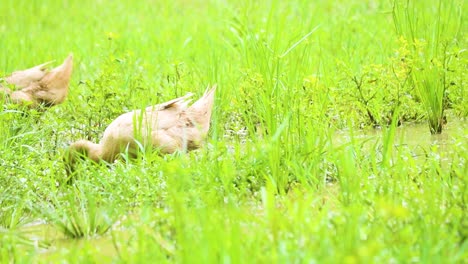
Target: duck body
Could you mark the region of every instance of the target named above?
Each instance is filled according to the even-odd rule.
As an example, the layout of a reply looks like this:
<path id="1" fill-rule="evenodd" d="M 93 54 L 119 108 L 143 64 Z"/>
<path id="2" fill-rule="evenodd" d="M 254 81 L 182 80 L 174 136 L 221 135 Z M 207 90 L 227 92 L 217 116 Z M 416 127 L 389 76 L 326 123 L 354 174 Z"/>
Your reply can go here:
<path id="1" fill-rule="evenodd" d="M 13 85 L 21 90 L 12 91 L 5 87 L 0 87 L 1 92 L 8 95 L 13 103 L 25 105 L 29 106 L 31 108 L 35 108 L 40 105 L 44 105 L 50 107 L 62 103 L 66 98 L 68 94 L 70 80 L 73 67 L 73 56 L 69 55 L 61 65 L 49 71 L 46 69 L 51 62 L 47 62 L 29 69 L 20 71 L 14 71 L 11 75 L 4 78 L 7 83 Z"/>
<path id="2" fill-rule="evenodd" d="M 16 86 L 15 87 L 20 89 L 25 88 L 32 84 L 32 83 L 40 81 L 47 73 L 47 70 L 48 66 L 53 62 L 47 62 L 33 67 L 29 69 L 17 71 L 13 72 L 12 74 L 6 77 L 5 76 L 5 80 L 8 84 L 12 84 Z"/>
<path id="3" fill-rule="evenodd" d="M 149 146 L 158 150 L 162 154 L 168 154 L 173 153 L 179 150 L 184 150 L 188 151 L 199 148 L 207 135 L 209 129 L 212 109 L 216 87 L 211 87 L 200 99 L 190 106 L 188 106 L 192 94 L 188 94 L 164 103 L 148 107 L 140 110 L 136 110 L 123 114 L 115 119 L 106 129 L 101 140 L 98 144 L 85 140 L 80 140 L 74 143 L 70 146 L 68 158 L 68 164 L 73 165 L 79 156 L 86 156 L 96 162 L 104 161 L 108 162 L 112 162 L 117 159 L 120 153 L 127 152 L 130 156 L 135 157 L 140 148 Z"/>

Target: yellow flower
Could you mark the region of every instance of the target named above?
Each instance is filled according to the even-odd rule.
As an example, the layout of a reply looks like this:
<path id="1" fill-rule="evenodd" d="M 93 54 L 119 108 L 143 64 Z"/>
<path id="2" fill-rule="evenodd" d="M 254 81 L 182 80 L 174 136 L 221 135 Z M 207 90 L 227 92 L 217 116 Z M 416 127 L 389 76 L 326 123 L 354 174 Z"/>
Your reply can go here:
<path id="1" fill-rule="evenodd" d="M 113 32 L 109 32 L 106 34 L 108 39 L 110 40 L 117 39 L 120 37 L 119 34 Z"/>

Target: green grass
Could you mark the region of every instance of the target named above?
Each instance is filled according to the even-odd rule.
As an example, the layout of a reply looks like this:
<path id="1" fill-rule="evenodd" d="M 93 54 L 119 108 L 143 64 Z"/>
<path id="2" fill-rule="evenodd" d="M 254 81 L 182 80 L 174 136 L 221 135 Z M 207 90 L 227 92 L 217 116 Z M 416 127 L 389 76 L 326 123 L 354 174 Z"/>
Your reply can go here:
<path id="1" fill-rule="evenodd" d="M 460 40 L 463 36 L 462 27 L 464 23 L 463 16 L 463 2 L 457 0 L 445 1 L 435 1 L 432 5 L 428 5 L 415 1 L 407 1 L 395 0 L 393 7 L 393 14 L 395 26 L 398 33 L 405 41 L 409 43 L 410 51 L 409 59 L 411 60 L 412 68 L 411 73 L 413 82 L 426 111 L 430 130 L 432 134 L 440 134 L 442 131 L 444 117 L 444 111 L 447 106 L 448 94 L 448 86 L 452 83 L 449 79 L 449 72 L 452 71 L 453 63 L 451 63 L 452 58 L 456 57 L 463 49 L 463 44 Z"/>
<path id="2" fill-rule="evenodd" d="M 437 18 L 448 38 L 447 59 L 435 69 L 428 54 L 415 63 L 413 44 L 396 26 L 393 1 L 199 1 L 90 1 L 30 1 L 4 0 L 0 6 L 0 76 L 50 60 L 62 61 L 71 51 L 75 59 L 69 97 L 64 103 L 45 112 L 26 111 L 5 103 L 0 114 L 0 262 L 38 263 L 57 262 L 85 263 L 90 262 L 138 263 L 147 261 L 197 263 L 278 263 L 301 262 L 336 263 L 385 263 L 389 262 L 460 263 L 468 256 L 466 212 L 468 164 L 467 137 L 468 92 L 466 88 L 467 40 L 463 17 L 454 25 L 445 13 Z M 107 166 L 85 161 L 77 167 L 76 180 L 69 186 L 62 159 L 70 142 L 83 138 L 98 141 L 107 125 L 121 113 L 172 99 L 189 91 L 201 95 L 208 84 L 218 84 L 212 124 L 206 145 L 198 151 L 163 156 L 150 152 L 143 153 L 139 159 Z M 430 84 L 439 87 L 441 74 L 444 82 L 442 107 L 451 128 L 431 140 L 410 144 L 399 132 L 397 125 L 423 121 L 431 116 L 418 79 L 427 77 Z M 380 136 L 362 137 L 364 131 L 381 127 Z M 454 10 L 465 11 L 464 1 L 452 1 Z M 426 71 L 417 74 L 418 67 L 425 67 Z M 31 227 L 37 221 L 45 224 Z"/>

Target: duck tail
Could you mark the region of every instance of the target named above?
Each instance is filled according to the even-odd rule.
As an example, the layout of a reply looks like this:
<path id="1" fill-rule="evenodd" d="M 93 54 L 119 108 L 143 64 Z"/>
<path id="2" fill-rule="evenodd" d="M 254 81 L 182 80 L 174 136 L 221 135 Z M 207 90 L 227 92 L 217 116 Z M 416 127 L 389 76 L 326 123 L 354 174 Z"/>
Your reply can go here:
<path id="1" fill-rule="evenodd" d="M 73 67 L 73 56 L 71 53 L 64 61 L 61 65 L 53 69 L 49 72 L 40 80 L 41 86 L 46 87 L 50 89 L 63 89 L 68 91 L 68 87 Z"/>
<path id="2" fill-rule="evenodd" d="M 200 125 L 203 130 L 208 131 L 211 118 L 212 109 L 214 101 L 215 92 L 217 87 L 216 83 L 211 88 L 207 88 L 207 89 L 202 97 L 189 107 L 189 111 L 192 113 L 194 121 Z"/>

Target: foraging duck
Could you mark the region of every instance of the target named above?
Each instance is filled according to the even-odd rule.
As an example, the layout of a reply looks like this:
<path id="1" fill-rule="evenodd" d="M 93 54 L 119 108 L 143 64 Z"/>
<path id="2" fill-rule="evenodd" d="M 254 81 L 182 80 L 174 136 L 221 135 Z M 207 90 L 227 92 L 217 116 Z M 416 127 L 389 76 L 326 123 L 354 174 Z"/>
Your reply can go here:
<path id="1" fill-rule="evenodd" d="M 18 71 L 13 72 L 11 75 L 4 78 L 5 82 L 21 89 L 13 92 L 8 89 L 8 88 L 0 86 L 0 91 L 8 95 L 13 103 L 28 105 L 31 109 L 43 104 L 50 107 L 61 103 L 64 101 L 68 94 L 69 83 L 73 66 L 73 56 L 69 55 L 61 65 L 49 71 L 46 69 L 52 62 L 47 62 L 26 70 Z"/>
<path id="2" fill-rule="evenodd" d="M 20 89 L 24 88 L 28 86 L 32 83 L 40 80 L 46 75 L 47 71 L 47 66 L 52 62 L 48 62 L 41 64 L 29 69 L 14 72 L 9 76 L 2 79 L 8 84 L 14 85 L 15 87 Z M 6 87 L 3 87 L 0 83 L 0 91 L 9 96 L 12 94 L 11 90 Z"/>
<path id="3" fill-rule="evenodd" d="M 120 153 L 127 151 L 130 156 L 135 157 L 140 145 L 145 146 L 150 146 L 159 150 L 161 154 L 168 154 L 173 153 L 178 150 L 193 150 L 200 147 L 208 132 L 209 128 L 216 85 L 206 91 L 202 97 L 189 107 L 191 93 L 164 103 L 148 107 L 143 110 L 136 110 L 123 114 L 118 117 L 107 127 L 99 144 L 96 144 L 86 140 L 80 140 L 71 144 L 65 159 L 68 174 L 74 171 L 74 166 L 78 158 L 85 156 L 96 162 L 104 161 L 108 162 L 112 162 L 117 159 Z"/>
<path id="4" fill-rule="evenodd" d="M 18 71 L 13 72 L 10 76 L 5 77 L 5 81 L 10 84 L 12 84 L 21 89 L 26 87 L 33 83 L 34 82 L 36 82 L 40 80 L 45 76 L 47 72 L 47 67 L 53 62 L 51 61 L 44 63 L 36 66 L 29 69 Z"/>

